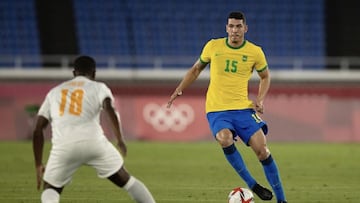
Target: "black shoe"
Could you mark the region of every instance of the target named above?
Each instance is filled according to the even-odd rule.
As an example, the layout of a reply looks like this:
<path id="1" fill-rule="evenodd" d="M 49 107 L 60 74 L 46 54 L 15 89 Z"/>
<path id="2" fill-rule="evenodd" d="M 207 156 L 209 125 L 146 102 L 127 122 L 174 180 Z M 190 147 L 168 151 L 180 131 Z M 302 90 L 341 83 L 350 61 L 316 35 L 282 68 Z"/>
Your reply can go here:
<path id="1" fill-rule="evenodd" d="M 287 203 L 287 201 L 278 201 L 278 203 Z"/>
<path id="2" fill-rule="evenodd" d="M 272 192 L 266 188 L 265 188 L 260 185 L 256 183 L 255 186 L 253 186 L 252 190 L 260 199 L 265 200 L 271 200 L 273 196 Z"/>

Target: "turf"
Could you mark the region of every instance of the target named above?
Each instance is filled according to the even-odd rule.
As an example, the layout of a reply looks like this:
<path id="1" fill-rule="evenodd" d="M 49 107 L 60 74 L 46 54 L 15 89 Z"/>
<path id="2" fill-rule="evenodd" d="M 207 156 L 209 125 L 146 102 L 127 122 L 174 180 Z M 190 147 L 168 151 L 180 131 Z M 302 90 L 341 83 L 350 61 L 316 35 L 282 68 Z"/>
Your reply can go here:
<path id="1" fill-rule="evenodd" d="M 217 143 L 213 142 L 181 143 L 141 142 L 128 142 L 128 155 L 125 160 L 128 171 L 145 183 L 152 192 L 158 203 L 191 203 L 206 202 L 227 203 L 227 195 L 232 188 L 239 186 L 245 186 L 244 182 L 238 177 L 226 161 Z M 286 194 L 290 203 L 325 202 L 360 202 L 360 144 L 291 143 L 269 143 L 271 151 L 279 166 Z M 9 203 L 22 202 L 26 203 L 39 202 L 40 192 L 36 190 L 31 142 L 0 142 L 0 202 Z M 72 183 L 64 189 L 61 203 L 132 202 L 125 192 L 117 188 L 106 180 L 97 178 L 94 170 L 84 165 L 75 175 Z M 238 146 L 249 169 L 259 182 L 268 186 L 261 167 L 255 156 L 249 149 L 239 142 Z M 46 154 L 47 156 L 50 145 L 46 143 Z M 255 202 L 263 202 L 256 197 Z M 269 202 L 277 202 L 273 200 Z"/>

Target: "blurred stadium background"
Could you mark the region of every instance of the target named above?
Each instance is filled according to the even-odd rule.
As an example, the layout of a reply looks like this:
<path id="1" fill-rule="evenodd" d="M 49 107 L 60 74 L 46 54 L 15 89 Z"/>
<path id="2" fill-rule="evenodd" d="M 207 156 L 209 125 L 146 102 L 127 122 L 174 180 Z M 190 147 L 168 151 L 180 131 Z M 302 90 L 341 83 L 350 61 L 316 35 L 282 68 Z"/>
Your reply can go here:
<path id="1" fill-rule="evenodd" d="M 205 119 L 203 103 L 208 79 L 208 72 L 202 73 L 200 79 L 180 99 L 176 100 L 174 108 L 166 110 L 164 106 L 176 85 L 198 56 L 204 43 L 209 39 L 226 36 L 225 27 L 227 14 L 233 10 L 240 10 L 246 14 L 249 27 L 248 39 L 263 47 L 272 71 L 273 83 L 266 102 L 266 113 L 262 116 L 270 125 L 271 141 L 360 142 L 360 36 L 358 1 L 341 2 L 321 0 L 261 0 L 257 1 L 247 0 L 176 1 L 160 0 L 68 0 L 56 1 L 34 0 L 0 0 L 0 105 L 1 117 L 0 140 L 16 140 L 29 139 L 35 114 L 47 91 L 61 80 L 71 78 L 71 62 L 77 55 L 84 54 L 93 56 L 98 62 L 98 79 L 107 82 L 113 90 L 117 100 L 116 104 L 121 114 L 124 131 L 129 138 L 137 140 L 191 141 L 212 139 Z M 252 97 L 256 94 L 256 76 L 250 89 Z"/>

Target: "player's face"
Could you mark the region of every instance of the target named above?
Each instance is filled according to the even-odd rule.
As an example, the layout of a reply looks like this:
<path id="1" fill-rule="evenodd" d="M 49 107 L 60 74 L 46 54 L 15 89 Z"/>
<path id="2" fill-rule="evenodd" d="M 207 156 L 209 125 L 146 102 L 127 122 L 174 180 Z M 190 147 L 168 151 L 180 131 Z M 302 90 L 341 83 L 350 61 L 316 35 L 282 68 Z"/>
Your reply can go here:
<path id="1" fill-rule="evenodd" d="M 244 35 L 247 31 L 247 26 L 242 19 L 237 19 L 232 18 L 228 19 L 228 24 L 226 25 L 226 29 L 230 43 L 235 43 L 233 44 L 242 43 L 244 39 Z"/>

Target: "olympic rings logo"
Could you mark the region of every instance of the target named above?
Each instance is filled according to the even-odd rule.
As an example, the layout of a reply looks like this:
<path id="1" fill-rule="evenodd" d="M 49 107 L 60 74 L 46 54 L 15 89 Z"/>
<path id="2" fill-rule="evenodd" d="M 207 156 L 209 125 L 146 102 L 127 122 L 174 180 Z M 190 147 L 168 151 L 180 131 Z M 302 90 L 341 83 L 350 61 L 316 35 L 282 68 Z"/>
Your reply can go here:
<path id="1" fill-rule="evenodd" d="M 143 116 L 146 122 L 152 125 L 157 131 L 164 132 L 170 130 L 177 132 L 180 132 L 186 129 L 187 126 L 194 121 L 194 111 L 190 105 L 185 104 L 175 105 L 173 104 L 171 108 L 166 108 L 166 104 L 160 105 L 153 103 L 149 103 L 144 106 L 143 112 Z"/>

